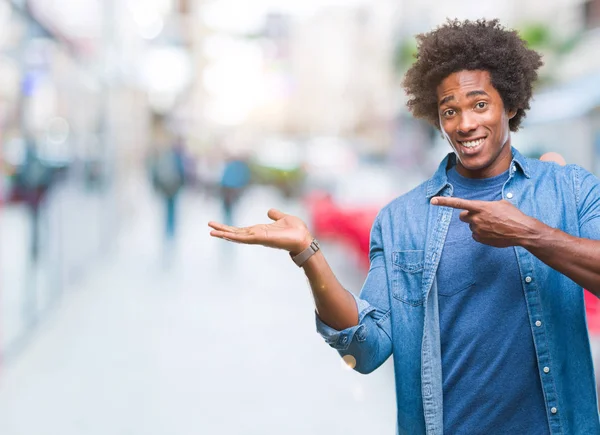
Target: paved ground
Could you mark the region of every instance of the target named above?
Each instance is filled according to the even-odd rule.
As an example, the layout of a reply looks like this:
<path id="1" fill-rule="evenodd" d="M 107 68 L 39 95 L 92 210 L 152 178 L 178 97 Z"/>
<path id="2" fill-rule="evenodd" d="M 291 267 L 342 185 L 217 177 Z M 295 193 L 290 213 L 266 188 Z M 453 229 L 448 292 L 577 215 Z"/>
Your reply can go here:
<path id="1" fill-rule="evenodd" d="M 303 274 L 282 251 L 231 244 L 209 238 L 206 221 L 220 217 L 216 202 L 198 197 L 185 197 L 180 237 L 170 262 L 166 263 L 159 238 L 159 211 L 148 195 L 140 194 L 132 208 L 131 222 L 117 238 L 116 249 L 63 296 L 60 306 L 44 321 L 22 352 L 1 369 L 0 380 L 0 435 L 151 435 L 168 434 L 313 435 L 394 434 L 395 407 L 391 361 L 368 377 L 344 368 L 337 354 L 316 334 L 310 292 Z M 272 206 L 299 213 L 298 204 L 286 203 L 269 191 L 257 190 L 244 199 L 242 225 L 266 220 L 265 211 Z M 338 247 L 326 245 L 324 249 L 344 285 L 358 292 L 363 277 Z"/>

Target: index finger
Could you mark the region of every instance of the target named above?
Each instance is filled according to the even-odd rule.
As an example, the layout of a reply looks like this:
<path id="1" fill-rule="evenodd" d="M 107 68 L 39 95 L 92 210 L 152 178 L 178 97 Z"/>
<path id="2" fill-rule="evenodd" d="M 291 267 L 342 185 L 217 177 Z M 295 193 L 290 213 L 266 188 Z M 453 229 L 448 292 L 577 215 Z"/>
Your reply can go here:
<path id="1" fill-rule="evenodd" d="M 430 202 L 432 205 L 441 206 L 445 206 L 457 209 L 472 211 L 478 211 L 481 209 L 482 201 L 474 200 L 468 200 L 460 198 L 448 197 L 433 197 Z"/>

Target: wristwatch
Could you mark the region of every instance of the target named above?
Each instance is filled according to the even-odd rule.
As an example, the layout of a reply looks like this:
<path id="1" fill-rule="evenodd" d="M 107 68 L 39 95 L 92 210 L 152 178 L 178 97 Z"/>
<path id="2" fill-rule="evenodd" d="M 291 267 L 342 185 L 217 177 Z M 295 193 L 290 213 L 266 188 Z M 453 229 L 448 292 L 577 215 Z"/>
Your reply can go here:
<path id="1" fill-rule="evenodd" d="M 317 239 L 313 239 L 310 245 L 304 250 L 298 254 L 294 256 L 290 253 L 292 259 L 298 267 L 302 267 L 303 264 L 314 254 L 321 248 Z"/>

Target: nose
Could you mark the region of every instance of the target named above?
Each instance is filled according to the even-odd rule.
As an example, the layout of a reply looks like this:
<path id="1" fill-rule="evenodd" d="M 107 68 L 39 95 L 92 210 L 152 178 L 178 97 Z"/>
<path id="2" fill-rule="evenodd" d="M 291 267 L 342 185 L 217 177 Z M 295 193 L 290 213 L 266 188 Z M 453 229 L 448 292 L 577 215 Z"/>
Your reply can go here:
<path id="1" fill-rule="evenodd" d="M 478 125 L 477 119 L 473 114 L 466 112 L 461 115 L 457 128 L 457 133 L 460 135 L 466 135 L 473 131 L 477 129 Z"/>

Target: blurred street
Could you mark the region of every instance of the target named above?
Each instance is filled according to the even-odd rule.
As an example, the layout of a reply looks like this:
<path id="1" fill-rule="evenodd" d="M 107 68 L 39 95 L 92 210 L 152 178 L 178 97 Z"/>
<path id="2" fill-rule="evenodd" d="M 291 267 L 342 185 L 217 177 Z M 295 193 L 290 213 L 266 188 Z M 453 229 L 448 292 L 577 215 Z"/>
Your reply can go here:
<path id="1" fill-rule="evenodd" d="M 396 416 L 391 361 L 370 376 L 360 375 L 343 366 L 336 352 L 329 348 L 315 331 L 312 300 L 304 275 L 282 251 L 226 243 L 210 238 L 206 221 L 221 218 L 219 205 L 214 199 L 185 193 L 181 205 L 181 231 L 168 261 L 163 258 L 159 204 L 148 189 L 140 188 L 128 222 L 123 227 L 116 250 L 96 265 L 37 329 L 30 344 L 3 368 L 0 383 L 0 433 L 8 435 L 133 434 L 324 434 L 393 433 Z M 284 200 L 272 189 L 260 187 L 250 190 L 239 205 L 240 225 L 267 222 L 266 212 L 271 206 L 302 216 L 302 207 L 296 202 Z M 354 292 L 359 291 L 363 277 L 335 244 L 323 247 L 341 281 Z"/>
<path id="2" fill-rule="evenodd" d="M 530 112 L 511 144 L 527 157 L 538 158 L 547 151 L 560 152 L 565 160 L 600 175 L 600 57 L 592 55 L 600 45 L 600 0 L 570 0 L 553 4 L 539 0 L 441 3 L 387 0 L 264 0 L 0 0 L 0 347 L 0 435 L 281 435 L 394 434 L 397 413 L 391 360 L 368 377 L 351 371 L 316 332 L 312 296 L 307 280 L 285 252 L 211 239 L 208 220 L 243 226 L 269 222 L 266 212 L 272 207 L 300 217 L 309 225 L 341 283 L 358 294 L 368 271 L 370 230 L 381 207 L 431 176 L 451 149 L 437 127 L 411 115 L 402 82 L 417 53 L 417 35 L 443 23 L 447 17 L 461 19 L 498 18 L 544 56 Z M 600 300 L 587 295 L 586 307 L 596 363 L 600 369 Z"/>

